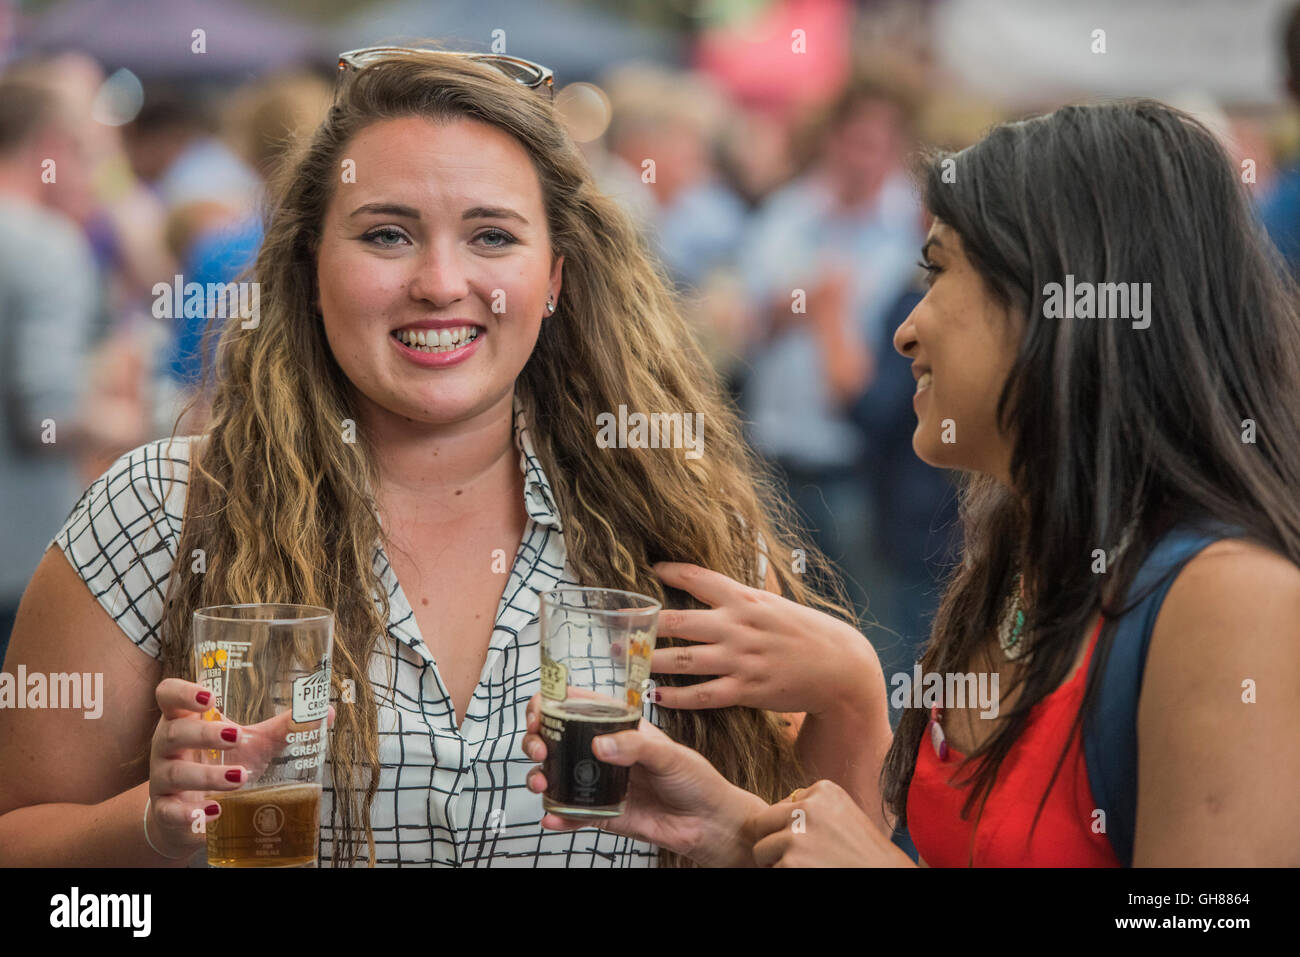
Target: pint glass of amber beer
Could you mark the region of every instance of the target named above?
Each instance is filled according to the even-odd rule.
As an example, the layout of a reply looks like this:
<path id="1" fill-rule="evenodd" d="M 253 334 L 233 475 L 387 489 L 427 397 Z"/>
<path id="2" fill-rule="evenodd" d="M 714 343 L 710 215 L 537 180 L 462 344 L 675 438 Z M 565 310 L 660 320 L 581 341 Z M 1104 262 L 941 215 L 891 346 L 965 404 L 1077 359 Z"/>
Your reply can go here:
<path id="1" fill-rule="evenodd" d="M 200 751 L 201 763 L 245 766 L 249 780 L 237 790 L 207 794 L 222 807 L 216 820 L 207 824 L 207 851 L 209 867 L 315 867 L 318 855 L 321 773 L 327 754 L 333 614 L 326 608 L 287 604 L 248 604 L 207 607 L 194 612 L 193 628 L 196 681 L 212 692 L 211 708 L 202 716 L 206 720 L 223 720 L 242 725 L 238 744 L 232 749 Z"/>
<path id="2" fill-rule="evenodd" d="M 630 769 L 598 760 L 591 749 L 595 736 L 638 727 L 657 634 L 659 603 L 648 596 L 612 589 L 572 587 L 543 592 L 541 596 L 541 675 L 542 695 L 541 732 L 546 741 L 544 810 L 577 819 L 617 816 L 624 811 Z"/>

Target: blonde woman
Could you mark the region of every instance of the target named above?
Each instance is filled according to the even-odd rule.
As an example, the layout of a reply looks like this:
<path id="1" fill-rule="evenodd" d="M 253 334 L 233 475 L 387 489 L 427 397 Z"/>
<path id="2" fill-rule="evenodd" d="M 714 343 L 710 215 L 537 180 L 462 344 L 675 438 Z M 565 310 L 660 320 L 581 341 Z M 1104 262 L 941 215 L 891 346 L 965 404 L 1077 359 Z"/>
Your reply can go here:
<path id="1" fill-rule="evenodd" d="M 526 787 L 525 706 L 538 687 L 538 593 L 563 582 L 629 588 L 688 608 L 687 582 L 652 570 L 662 560 L 715 568 L 736 580 L 821 605 L 790 570 L 794 540 L 663 280 L 625 216 L 599 192 L 553 111 L 545 68 L 512 59 L 422 51 L 366 51 L 344 56 L 336 101 L 324 123 L 275 184 L 264 245 L 255 266 L 260 316 L 226 322 L 219 345 L 210 425 L 203 435 L 157 440 L 123 457 L 85 492 L 37 570 L 20 611 L 8 662 L 34 671 L 103 671 L 107 700 L 99 722 L 68 711 L 0 711 L 0 864 L 201 865 L 203 836 L 190 828 L 191 812 L 217 808 L 203 793 L 241 787 L 188 759 L 196 747 L 227 747 L 220 724 L 195 719 L 204 706 L 192 677 L 189 625 L 194 609 L 220 603 L 287 601 L 330 606 L 337 616 L 333 672 L 336 710 L 321 820 L 321 864 L 630 866 L 680 862 L 669 850 L 594 829 L 571 835 L 542 830 L 540 797 Z M 794 787 L 827 776 L 852 793 L 869 793 L 851 742 L 886 716 L 861 694 L 879 670 L 869 645 L 850 626 L 753 644 L 736 637 L 683 647 L 651 718 L 673 738 L 703 754 L 734 784 L 774 802 Z M 601 447 L 597 417 L 622 405 L 633 411 L 702 414 L 703 451 Z"/>

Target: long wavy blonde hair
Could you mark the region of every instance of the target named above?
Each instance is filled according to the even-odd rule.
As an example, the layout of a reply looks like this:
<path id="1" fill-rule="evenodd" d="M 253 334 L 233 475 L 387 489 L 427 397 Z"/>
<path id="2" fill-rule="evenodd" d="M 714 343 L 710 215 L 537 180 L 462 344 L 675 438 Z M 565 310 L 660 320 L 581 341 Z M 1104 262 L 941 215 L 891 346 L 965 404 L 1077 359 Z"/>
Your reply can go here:
<path id="1" fill-rule="evenodd" d="M 582 583 L 628 589 L 664 599 L 667 607 L 692 607 L 690 596 L 666 592 L 650 568 L 662 560 L 696 563 L 760 588 L 757 541 L 765 543 L 771 566 L 786 596 L 844 614 L 842 592 L 823 599 L 792 568 L 795 527 L 771 480 L 744 443 L 737 418 L 680 311 L 668 280 L 621 209 L 594 186 L 589 170 L 547 99 L 484 65 L 438 52 L 380 60 L 359 71 L 343 86 L 326 119 L 271 184 L 265 239 L 252 273 L 260 285 L 261 325 L 245 331 L 236 317 L 219 329 L 215 366 L 203 378 L 212 416 L 191 464 L 186 511 L 162 634 L 165 674 L 192 677 L 190 619 L 195 608 L 220 603 L 296 601 L 335 609 L 333 684 L 354 678 L 355 705 L 339 709 L 328 754 L 334 783 L 335 866 L 354 864 L 364 840 L 372 866 L 375 854 L 369 814 L 379 780 L 376 696 L 366 667 L 388 618 L 387 596 L 372 568 L 374 551 L 385 539 L 367 491 L 380 481 L 364 434 L 354 443 L 340 441 L 341 422 L 358 417 L 313 305 L 319 235 L 347 145 L 364 126 L 384 119 L 417 116 L 440 122 L 468 118 L 505 130 L 525 147 L 539 176 L 554 253 L 565 256 L 564 294 L 515 385 L 561 514 L 568 561 Z M 805 782 L 785 720 L 774 714 L 741 706 L 707 710 L 662 710 L 662 726 L 673 738 L 703 753 L 728 780 L 772 802 Z M 692 461 L 675 449 L 609 451 L 596 443 L 597 416 L 623 405 L 633 410 L 704 413 L 706 454 Z M 192 575 L 181 558 L 205 550 L 206 573 Z M 804 543 L 811 571 L 824 573 L 824 560 Z M 686 684 L 705 679 L 662 675 L 665 684 Z M 661 864 L 684 863 L 661 850 Z"/>

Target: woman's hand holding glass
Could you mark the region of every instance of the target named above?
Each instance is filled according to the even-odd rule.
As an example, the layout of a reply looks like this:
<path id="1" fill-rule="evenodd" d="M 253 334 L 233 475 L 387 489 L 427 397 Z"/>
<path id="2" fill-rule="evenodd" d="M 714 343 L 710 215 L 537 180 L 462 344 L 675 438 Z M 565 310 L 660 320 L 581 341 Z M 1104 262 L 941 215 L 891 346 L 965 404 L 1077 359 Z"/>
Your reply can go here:
<path id="1" fill-rule="evenodd" d="M 149 787 L 150 802 L 145 824 L 151 844 L 164 856 L 175 858 L 187 857 L 206 845 L 206 825 L 220 814 L 218 805 L 206 798 L 209 792 L 236 790 L 259 777 L 271 761 L 285 746 L 285 736 L 291 729 L 292 713 L 288 710 L 249 728 L 222 719 L 202 720 L 210 708 L 210 694 L 202 685 L 177 678 L 166 678 L 156 687 L 156 699 L 162 713 L 151 744 Z M 202 765 L 194 753 L 202 748 L 226 752 L 229 763 L 222 765 Z M 329 722 L 332 726 L 335 708 L 329 707 Z"/>
<path id="2" fill-rule="evenodd" d="M 727 782 L 702 755 L 674 741 L 644 718 L 636 730 L 600 735 L 593 740 L 593 754 L 608 763 L 632 767 L 625 814 L 596 821 L 572 821 L 547 813 L 541 824 L 557 831 L 592 826 L 668 848 L 704 866 L 840 867 L 869 866 L 913 866 L 912 861 L 873 823 L 845 790 L 830 780 L 822 780 L 771 806 L 756 796 Z M 540 695 L 535 695 L 528 705 L 524 752 L 535 761 L 545 760 L 547 746 L 539 731 Z M 528 775 L 528 787 L 539 794 L 548 786 L 540 768 L 534 768 Z"/>
<path id="3" fill-rule="evenodd" d="M 592 826 L 668 848 L 706 866 L 753 866 L 749 844 L 741 835 L 745 822 L 767 806 L 760 798 L 728 782 L 702 755 L 673 741 L 665 733 L 643 718 L 636 730 L 599 735 L 593 741 L 593 754 L 609 764 L 631 767 L 626 809 L 622 816 L 575 822 L 549 813 L 542 818 L 544 828 L 567 830 Z M 538 763 L 545 759 L 547 745 L 540 732 L 541 695 L 534 695 L 527 707 L 527 733 L 523 741 L 523 752 Z M 528 774 L 528 789 L 540 794 L 548 785 L 539 767 Z"/>

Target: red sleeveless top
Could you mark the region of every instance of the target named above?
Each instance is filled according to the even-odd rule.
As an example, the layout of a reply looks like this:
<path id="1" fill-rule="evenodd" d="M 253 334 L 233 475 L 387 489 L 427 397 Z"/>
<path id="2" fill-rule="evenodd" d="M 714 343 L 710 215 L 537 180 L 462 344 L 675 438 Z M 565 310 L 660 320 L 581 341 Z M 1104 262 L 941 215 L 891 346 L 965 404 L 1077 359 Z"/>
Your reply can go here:
<path id="1" fill-rule="evenodd" d="M 1023 732 L 1005 758 L 977 826 L 978 798 L 967 821 L 961 818 L 962 807 L 971 790 L 949 784 L 965 757 L 949 745 L 946 760 L 940 761 L 927 730 L 920 744 L 907 802 L 908 827 L 914 844 L 927 865 L 938 867 L 1116 867 L 1121 866 L 1105 834 L 1094 831 L 1094 821 L 1100 820 L 1089 784 L 1080 733 L 1076 733 L 1031 835 L 1031 824 L 1081 704 L 1089 665 L 1101 628 L 1100 622 L 1092 637 L 1087 655 L 1074 676 L 1032 708 Z M 973 766 L 963 769 L 957 780 L 967 780 Z"/>

